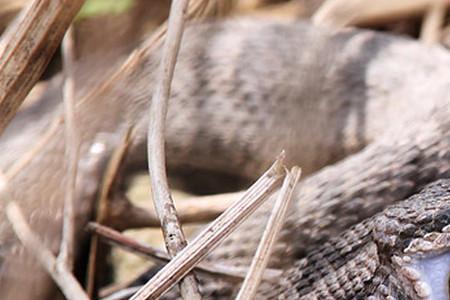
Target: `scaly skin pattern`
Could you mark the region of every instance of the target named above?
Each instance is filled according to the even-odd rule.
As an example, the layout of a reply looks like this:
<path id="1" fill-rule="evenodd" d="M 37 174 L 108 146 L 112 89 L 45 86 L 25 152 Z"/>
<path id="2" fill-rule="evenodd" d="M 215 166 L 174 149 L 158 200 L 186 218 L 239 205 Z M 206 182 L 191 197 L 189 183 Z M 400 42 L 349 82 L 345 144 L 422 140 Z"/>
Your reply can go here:
<path id="1" fill-rule="evenodd" d="M 437 47 L 428 48 L 413 41 L 365 31 L 350 30 L 335 32 L 301 23 L 285 24 L 251 20 L 235 20 L 216 24 L 197 24 L 186 30 L 175 73 L 168 115 L 166 136 L 168 163 L 172 170 L 186 169 L 220 173 L 254 179 L 270 164 L 282 148 L 286 150 L 288 164 L 298 164 L 309 176 L 300 183 L 295 193 L 294 206 L 275 249 L 271 266 L 283 268 L 304 257 L 319 245 L 393 203 L 404 199 L 431 181 L 449 175 L 449 144 L 448 101 L 450 57 L 445 50 Z M 89 87 L 102 86 L 110 77 L 99 70 L 100 75 L 87 78 L 81 64 L 77 80 L 79 105 L 77 113 L 82 141 L 77 204 L 77 244 L 81 249 L 87 237 L 83 229 L 93 212 L 96 194 L 105 163 L 127 127 L 132 124 L 137 129 L 126 160 L 125 176 L 146 166 L 146 136 L 149 103 L 153 89 L 154 72 L 160 57 L 157 53 L 143 57 L 143 63 L 135 66 L 112 85 L 91 94 Z M 60 241 L 62 206 L 65 186 L 64 127 L 61 123 L 34 156 L 8 183 L 9 194 L 22 207 L 30 224 L 47 246 L 56 252 Z M 0 219 L 0 299 L 53 299 L 56 291 L 54 284 L 29 253 L 21 247 L 3 214 Z M 0 139 L 0 169 L 7 170 L 48 131 L 52 120 L 61 115 L 60 79 L 56 78 L 39 103 L 18 115 Z M 271 208 L 266 205 L 208 258 L 214 261 L 248 265 L 263 229 L 262 219 Z M 6 195 L 1 195 L 0 212 L 4 211 Z M 313 173 L 321 168 L 334 162 L 338 163 Z"/>
<path id="2" fill-rule="evenodd" d="M 450 180 L 440 180 L 431 184 L 419 193 L 400 203 L 390 206 L 382 212 L 350 228 L 337 237 L 332 238 L 316 249 L 308 253 L 307 257 L 296 262 L 294 266 L 285 271 L 278 284 L 263 288 L 257 299 L 388 299 L 428 299 L 433 286 L 427 286 L 419 276 L 414 276 L 408 266 L 427 257 L 444 255 L 450 251 L 449 227 L 450 221 Z M 424 247 L 425 239 L 429 245 Z M 413 248 L 422 250 L 416 252 Z"/>

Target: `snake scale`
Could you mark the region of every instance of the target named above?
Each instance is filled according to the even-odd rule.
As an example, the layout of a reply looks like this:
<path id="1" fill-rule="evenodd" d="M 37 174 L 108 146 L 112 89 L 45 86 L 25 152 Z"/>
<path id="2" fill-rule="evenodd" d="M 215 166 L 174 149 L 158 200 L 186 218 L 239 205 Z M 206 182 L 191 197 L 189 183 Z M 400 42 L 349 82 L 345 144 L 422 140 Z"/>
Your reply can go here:
<path id="1" fill-rule="evenodd" d="M 271 258 L 270 266 L 285 269 L 278 284 L 262 284 L 259 298 L 303 299 L 426 299 L 431 295 L 420 272 L 412 272 L 408 264 L 416 265 L 445 253 L 445 246 L 433 244 L 440 236 L 447 236 L 449 182 L 439 181 L 420 194 L 378 213 L 390 205 L 418 193 L 425 185 L 450 175 L 450 126 L 448 101 L 450 56 L 446 50 L 438 47 L 427 47 L 409 39 L 360 30 L 335 31 L 299 22 L 287 23 L 243 19 L 212 23 L 193 24 L 186 30 L 176 69 L 167 119 L 166 146 L 169 170 L 190 170 L 236 176 L 254 180 L 270 164 L 281 149 L 286 149 L 287 163 L 300 165 L 306 175 L 294 192 L 294 203 Z M 90 88 L 110 79 L 107 71 L 99 70 L 87 77 L 83 68 L 95 64 L 89 60 L 80 63 L 76 84 L 79 102 L 77 116 L 82 138 L 77 212 L 77 244 L 82 248 L 86 241 L 85 225 L 94 211 L 96 193 L 105 164 L 127 127 L 134 124 L 135 133 L 125 161 L 123 177 L 146 167 L 146 130 L 148 122 L 148 109 L 159 53 L 144 56 L 144 63 L 135 66 L 113 84 L 89 94 Z M 38 103 L 20 112 L 0 139 L 1 169 L 8 170 L 36 144 L 40 145 L 32 158 L 8 182 L 9 195 L 24 209 L 28 221 L 46 244 L 56 252 L 59 244 L 65 181 L 64 144 L 64 124 L 56 121 L 61 114 L 61 78 L 55 77 Z M 58 292 L 51 280 L 16 239 L 3 215 L 0 219 L 0 299 L 55 299 Z M 268 215 L 270 204 L 260 209 L 207 258 L 213 261 L 248 266 L 263 229 L 262 218 Z M 236 288 L 226 282 L 216 281 L 206 285 L 205 298 L 229 298 Z M 425 242 L 440 250 L 429 256 L 420 251 Z M 404 257 L 405 248 L 417 254 Z M 6 201 L 1 199 L 0 210 L 3 214 Z"/>

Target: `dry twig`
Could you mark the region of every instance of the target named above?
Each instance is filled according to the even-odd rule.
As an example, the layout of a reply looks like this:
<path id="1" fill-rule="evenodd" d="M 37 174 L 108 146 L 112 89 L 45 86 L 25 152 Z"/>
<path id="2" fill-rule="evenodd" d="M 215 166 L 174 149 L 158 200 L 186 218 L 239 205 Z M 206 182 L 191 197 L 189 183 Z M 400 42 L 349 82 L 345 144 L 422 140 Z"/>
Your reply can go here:
<path id="1" fill-rule="evenodd" d="M 334 27 L 343 27 L 349 25 L 368 25 L 381 24 L 386 22 L 424 13 L 436 0 L 379 0 L 375 1 L 371 0 L 326 0 L 316 12 L 312 18 L 314 24 L 319 24 L 328 25 Z M 450 5 L 450 0 L 443 0 L 446 6 Z"/>
<path id="2" fill-rule="evenodd" d="M 156 81 L 156 88 L 151 101 L 150 110 L 150 120 L 148 130 L 148 147 L 147 145 L 149 172 L 152 190 L 152 196 L 156 213 L 160 220 L 166 247 L 170 256 L 174 256 L 185 247 L 187 243 L 176 213 L 176 210 L 168 187 L 165 165 L 165 149 L 164 144 L 165 122 L 172 79 L 184 29 L 185 15 L 190 0 L 180 0 L 172 2 L 168 23 L 167 35 L 163 47 L 163 54 Z M 180 288 L 183 299 L 202 299 L 193 273 L 182 280 L 180 284 Z"/>
<path id="3" fill-rule="evenodd" d="M 74 246 L 75 232 L 75 214 L 74 209 L 75 203 L 76 183 L 79 155 L 80 142 L 79 141 L 79 135 L 76 124 L 74 73 L 74 56 L 73 33 L 73 27 L 70 26 L 63 40 L 62 47 L 63 67 L 65 78 L 63 88 L 63 97 L 65 113 L 64 117 L 65 123 L 65 140 L 66 161 L 68 165 L 67 172 L 67 180 L 64 204 L 64 214 L 62 237 L 59 254 L 57 260 L 59 264 L 64 264 L 69 271 L 73 269 L 75 245 Z"/>
<path id="4" fill-rule="evenodd" d="M 88 227 L 93 232 L 101 237 L 108 243 L 119 247 L 123 249 L 144 257 L 148 258 L 159 264 L 165 264 L 170 261 L 170 257 L 166 253 L 148 245 L 143 244 L 137 241 L 108 227 L 95 223 L 90 223 Z M 227 266 L 219 264 L 202 262 L 197 265 L 194 269 L 203 273 L 222 278 L 227 278 L 231 280 L 241 282 L 247 274 L 248 268 L 244 267 Z M 281 270 L 271 269 L 266 269 L 267 272 L 264 273 L 264 280 L 268 281 L 272 281 L 281 274 Z"/>
<path id="5" fill-rule="evenodd" d="M 89 300 L 89 299 L 78 282 L 72 274 L 70 270 L 67 269 L 65 265 L 57 264 L 56 259 L 50 250 L 45 247 L 45 246 L 32 231 L 26 221 L 18 205 L 14 202 L 10 202 L 5 210 L 9 221 L 18 237 L 27 250 L 34 255 L 47 271 L 57 284 L 67 299 L 72 300 Z"/>
<path id="6" fill-rule="evenodd" d="M 195 239 L 182 250 L 158 273 L 140 290 L 130 299 L 135 300 L 152 299 L 156 299 L 192 270 L 197 263 L 206 256 L 208 252 L 213 250 L 217 245 L 236 229 L 236 227 L 240 224 L 260 206 L 271 193 L 275 189 L 279 186 L 283 173 L 283 169 L 282 162 L 284 158 L 284 152 L 280 156 L 266 173 L 259 178 L 257 182 L 248 189 L 240 200 L 235 203 L 220 216 L 206 227 Z"/>
<path id="7" fill-rule="evenodd" d="M 435 0 L 434 4 L 431 4 L 425 15 L 422 25 L 420 35 L 420 39 L 425 43 L 430 45 L 438 43 L 440 40 L 445 18 L 447 7 L 446 3 L 442 0 Z"/>
<path id="8" fill-rule="evenodd" d="M 132 129 L 130 126 L 125 132 L 119 144 L 114 151 L 109 161 L 104 174 L 97 207 L 96 222 L 99 223 L 105 223 L 109 214 L 109 204 L 108 199 L 111 190 L 116 179 L 121 165 L 130 144 Z M 87 290 L 88 294 L 92 299 L 95 291 L 96 267 L 98 248 L 98 240 L 97 236 L 91 237 L 87 276 Z"/>
<path id="9" fill-rule="evenodd" d="M 283 185 L 278 195 L 260 242 L 244 282 L 237 296 L 237 300 L 255 299 L 256 292 L 263 275 L 271 254 L 273 246 L 284 222 L 284 217 L 288 209 L 294 188 L 300 177 L 301 172 L 299 168 L 295 167 L 288 173 L 284 180 Z"/>
<path id="10" fill-rule="evenodd" d="M 66 30 L 85 0 L 34 0 L 22 11 L 17 21 L 13 22 L 4 34 L 0 44 L 0 134 L 1 134 L 15 114 L 28 93 L 42 74 L 51 57 L 59 44 Z"/>
<path id="11" fill-rule="evenodd" d="M 182 224 L 191 223 L 200 223 L 209 222 L 215 219 L 237 200 L 242 197 L 243 192 L 237 192 L 235 193 L 230 193 L 207 196 L 192 197 L 181 201 L 175 201 L 179 220 Z M 127 201 L 111 201 L 109 208 L 109 213 L 106 220 L 102 223 L 106 224 L 118 230 L 122 230 L 139 228 L 160 227 L 161 223 L 153 209 L 149 209 L 137 206 Z"/>

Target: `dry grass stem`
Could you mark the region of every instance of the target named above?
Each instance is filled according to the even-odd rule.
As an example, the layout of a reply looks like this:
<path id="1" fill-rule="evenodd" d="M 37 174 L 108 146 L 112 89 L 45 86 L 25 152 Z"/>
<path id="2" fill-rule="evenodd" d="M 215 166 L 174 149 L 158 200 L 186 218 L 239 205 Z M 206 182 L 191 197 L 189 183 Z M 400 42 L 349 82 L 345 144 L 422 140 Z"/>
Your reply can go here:
<path id="1" fill-rule="evenodd" d="M 101 298 L 101 300 L 118 300 L 127 299 L 139 290 L 142 286 L 136 286 L 132 287 L 129 287 L 115 292 L 110 295 Z"/>
<path id="2" fill-rule="evenodd" d="M 242 197 L 243 192 L 237 192 L 207 196 L 202 196 L 185 199 L 181 201 L 175 201 L 179 220 L 182 224 L 193 223 L 202 223 L 209 222 L 215 219 L 237 200 Z M 107 224 L 112 227 L 119 230 L 154 227 L 160 227 L 160 221 L 156 215 L 154 209 L 149 209 L 137 206 L 127 201 L 112 201 L 109 206 L 109 212 L 107 219 L 102 223 Z"/>
<path id="3" fill-rule="evenodd" d="M 62 39 L 66 30 L 85 0 L 34 0 L 21 12 L 17 20 L 8 27 L 0 42 L 0 134 L 2 133 L 19 108 L 28 93 L 40 77 Z"/>
<path id="4" fill-rule="evenodd" d="M 106 222 L 110 210 L 109 206 L 110 204 L 108 200 L 110 192 L 117 177 L 121 165 L 130 144 L 133 128 L 129 127 L 125 132 L 119 144 L 114 151 L 109 161 L 104 174 L 99 196 L 97 207 L 96 222 L 98 223 L 102 223 Z M 90 298 L 94 298 L 96 280 L 96 266 L 98 250 L 98 237 L 94 235 L 91 239 L 88 264 L 87 279 L 87 291 Z"/>
<path id="5" fill-rule="evenodd" d="M 57 284 L 67 299 L 72 300 L 87 300 L 89 299 L 78 282 L 68 269 L 63 265 L 57 264 L 56 259 L 50 250 L 46 248 L 36 235 L 30 228 L 25 219 L 18 205 L 14 202 L 10 202 L 6 208 L 6 212 L 8 219 L 12 226 L 14 231 L 19 239 L 29 252 L 33 254 L 47 271 Z"/>
<path id="6" fill-rule="evenodd" d="M 76 195 L 76 184 L 80 145 L 79 134 L 76 124 L 75 100 L 74 65 L 74 52 L 73 29 L 70 25 L 63 40 L 62 47 L 62 52 L 64 76 L 63 94 L 64 108 L 65 112 L 64 116 L 65 124 L 65 147 L 67 167 L 67 179 L 64 203 L 64 213 L 62 237 L 59 254 L 57 258 L 58 263 L 63 264 L 69 270 L 73 269 L 75 245 L 74 246 L 75 232 L 75 214 L 74 210 Z"/>
<path id="7" fill-rule="evenodd" d="M 166 253 L 148 245 L 143 244 L 123 234 L 108 227 L 95 223 L 90 223 L 88 228 L 103 239 L 108 243 L 119 247 L 134 254 L 148 258 L 159 264 L 165 264 L 170 261 L 170 257 Z M 241 282 L 247 274 L 248 268 L 242 267 L 229 266 L 207 262 L 201 262 L 194 269 L 197 271 L 210 275 L 222 278 L 227 278 L 233 281 Z M 267 269 L 263 279 L 267 281 L 272 281 L 281 274 L 281 270 L 271 269 Z"/>
<path id="8" fill-rule="evenodd" d="M 375 25 L 416 15 L 420 15 L 427 11 L 430 6 L 436 2 L 436 0 L 398 0 L 394 1 L 388 0 L 379 0 L 375 1 L 369 0 L 326 0 L 316 12 L 312 18 L 313 23 L 327 25 L 333 27 L 343 27 L 349 25 Z M 450 3 L 450 0 L 442 0 L 447 7 Z"/>
<path id="9" fill-rule="evenodd" d="M 185 15 L 190 0 L 180 0 L 172 2 L 168 22 L 167 32 L 162 51 L 163 51 L 161 62 L 158 70 L 156 82 L 156 88 L 151 101 L 150 110 L 150 120 L 148 130 L 148 161 L 152 195 L 156 213 L 160 220 L 166 247 L 170 256 L 174 256 L 186 246 L 186 240 L 177 216 L 176 210 L 170 193 L 166 175 L 164 138 L 165 130 L 165 122 L 172 79 L 184 29 Z M 192 273 L 180 282 L 180 290 L 183 299 L 192 300 L 201 299 L 201 297 L 195 277 Z"/>
<path id="10" fill-rule="evenodd" d="M 284 173 L 283 166 L 284 153 L 279 157 L 266 173 L 261 176 L 245 193 L 241 199 L 235 203 L 220 216 L 216 220 L 212 222 L 189 244 L 178 254 L 140 290 L 130 299 L 134 300 L 155 299 L 159 297 L 193 269 L 195 265 L 199 262 L 223 240 L 233 232 L 237 227 L 241 223 L 257 209 L 279 185 Z"/>
<path id="11" fill-rule="evenodd" d="M 425 14 L 421 29 L 420 35 L 420 39 L 425 43 L 429 45 L 435 44 L 439 42 L 441 37 L 443 27 L 446 15 L 447 5 L 443 0 L 436 0 L 429 8 Z"/>
<path id="12" fill-rule="evenodd" d="M 284 180 L 282 187 L 278 195 L 267 224 L 253 259 L 248 273 L 240 290 L 236 299 L 239 300 L 248 300 L 255 299 L 256 292 L 265 270 L 272 252 L 273 246 L 285 220 L 285 215 L 291 201 L 293 191 L 300 177 L 301 171 L 298 167 L 294 167 L 287 175 Z"/>

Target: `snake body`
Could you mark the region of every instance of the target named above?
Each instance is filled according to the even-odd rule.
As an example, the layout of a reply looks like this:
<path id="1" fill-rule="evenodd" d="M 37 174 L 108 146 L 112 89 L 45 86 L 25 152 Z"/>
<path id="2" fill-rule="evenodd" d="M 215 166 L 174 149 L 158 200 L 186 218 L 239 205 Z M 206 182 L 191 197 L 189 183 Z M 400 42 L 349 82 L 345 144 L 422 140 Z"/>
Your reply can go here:
<path id="1" fill-rule="evenodd" d="M 450 171 L 450 127 L 448 102 L 450 55 L 440 47 L 427 47 L 410 40 L 366 31 L 350 30 L 336 32 L 302 23 L 280 23 L 243 19 L 216 23 L 194 24 L 185 32 L 173 83 L 166 132 L 168 164 L 171 170 L 196 170 L 254 179 L 270 164 L 281 149 L 285 149 L 288 163 L 300 165 L 308 176 L 300 182 L 294 194 L 294 205 L 271 259 L 271 267 L 288 268 L 296 260 L 297 269 L 289 269 L 275 291 L 280 291 L 285 285 L 302 286 L 304 277 L 300 270 L 307 267 L 316 248 L 354 226 L 367 226 L 366 220 L 391 204 L 407 198 L 432 181 L 448 176 Z M 104 85 L 93 94 L 89 88 L 79 88 L 77 117 L 82 137 L 77 214 L 77 240 L 81 246 L 87 237 L 83 229 L 94 209 L 95 198 L 105 163 L 129 125 L 135 125 L 135 134 L 125 161 L 123 177 L 145 167 L 148 109 L 159 53 L 145 54 L 143 64 L 134 66 L 112 85 Z M 0 139 L 1 170 L 8 170 L 35 144 L 41 142 L 32 159 L 8 179 L 8 194 L 21 206 L 33 228 L 50 248 L 57 252 L 59 243 L 65 180 L 64 145 L 64 123 L 57 121 L 61 114 L 60 97 L 61 80 L 56 78 L 38 103 L 18 115 Z M 15 238 L 6 219 L 2 217 L 0 223 L 0 299 L 53 299 L 57 291 L 51 280 Z M 261 220 L 270 210 L 270 205 L 262 208 L 208 258 L 218 262 L 248 265 L 264 228 Z M 107 75 L 94 79 L 86 77 L 81 63 L 76 86 L 101 86 L 110 79 Z M 373 250 L 372 242 L 364 240 L 370 233 L 358 233 L 355 245 L 368 253 Z M 396 291 L 396 278 L 377 276 L 386 279 L 388 293 Z M 224 294 L 233 287 L 216 282 Z M 350 258 L 338 256 L 338 264 L 346 264 Z M 322 269 L 309 266 L 313 276 Z M 4 211 L 5 201 L 0 202 L 0 211 Z M 353 298 L 346 294 L 338 299 Z M 357 292 L 366 297 L 369 292 Z M 300 295 L 311 295 L 304 291 Z"/>

